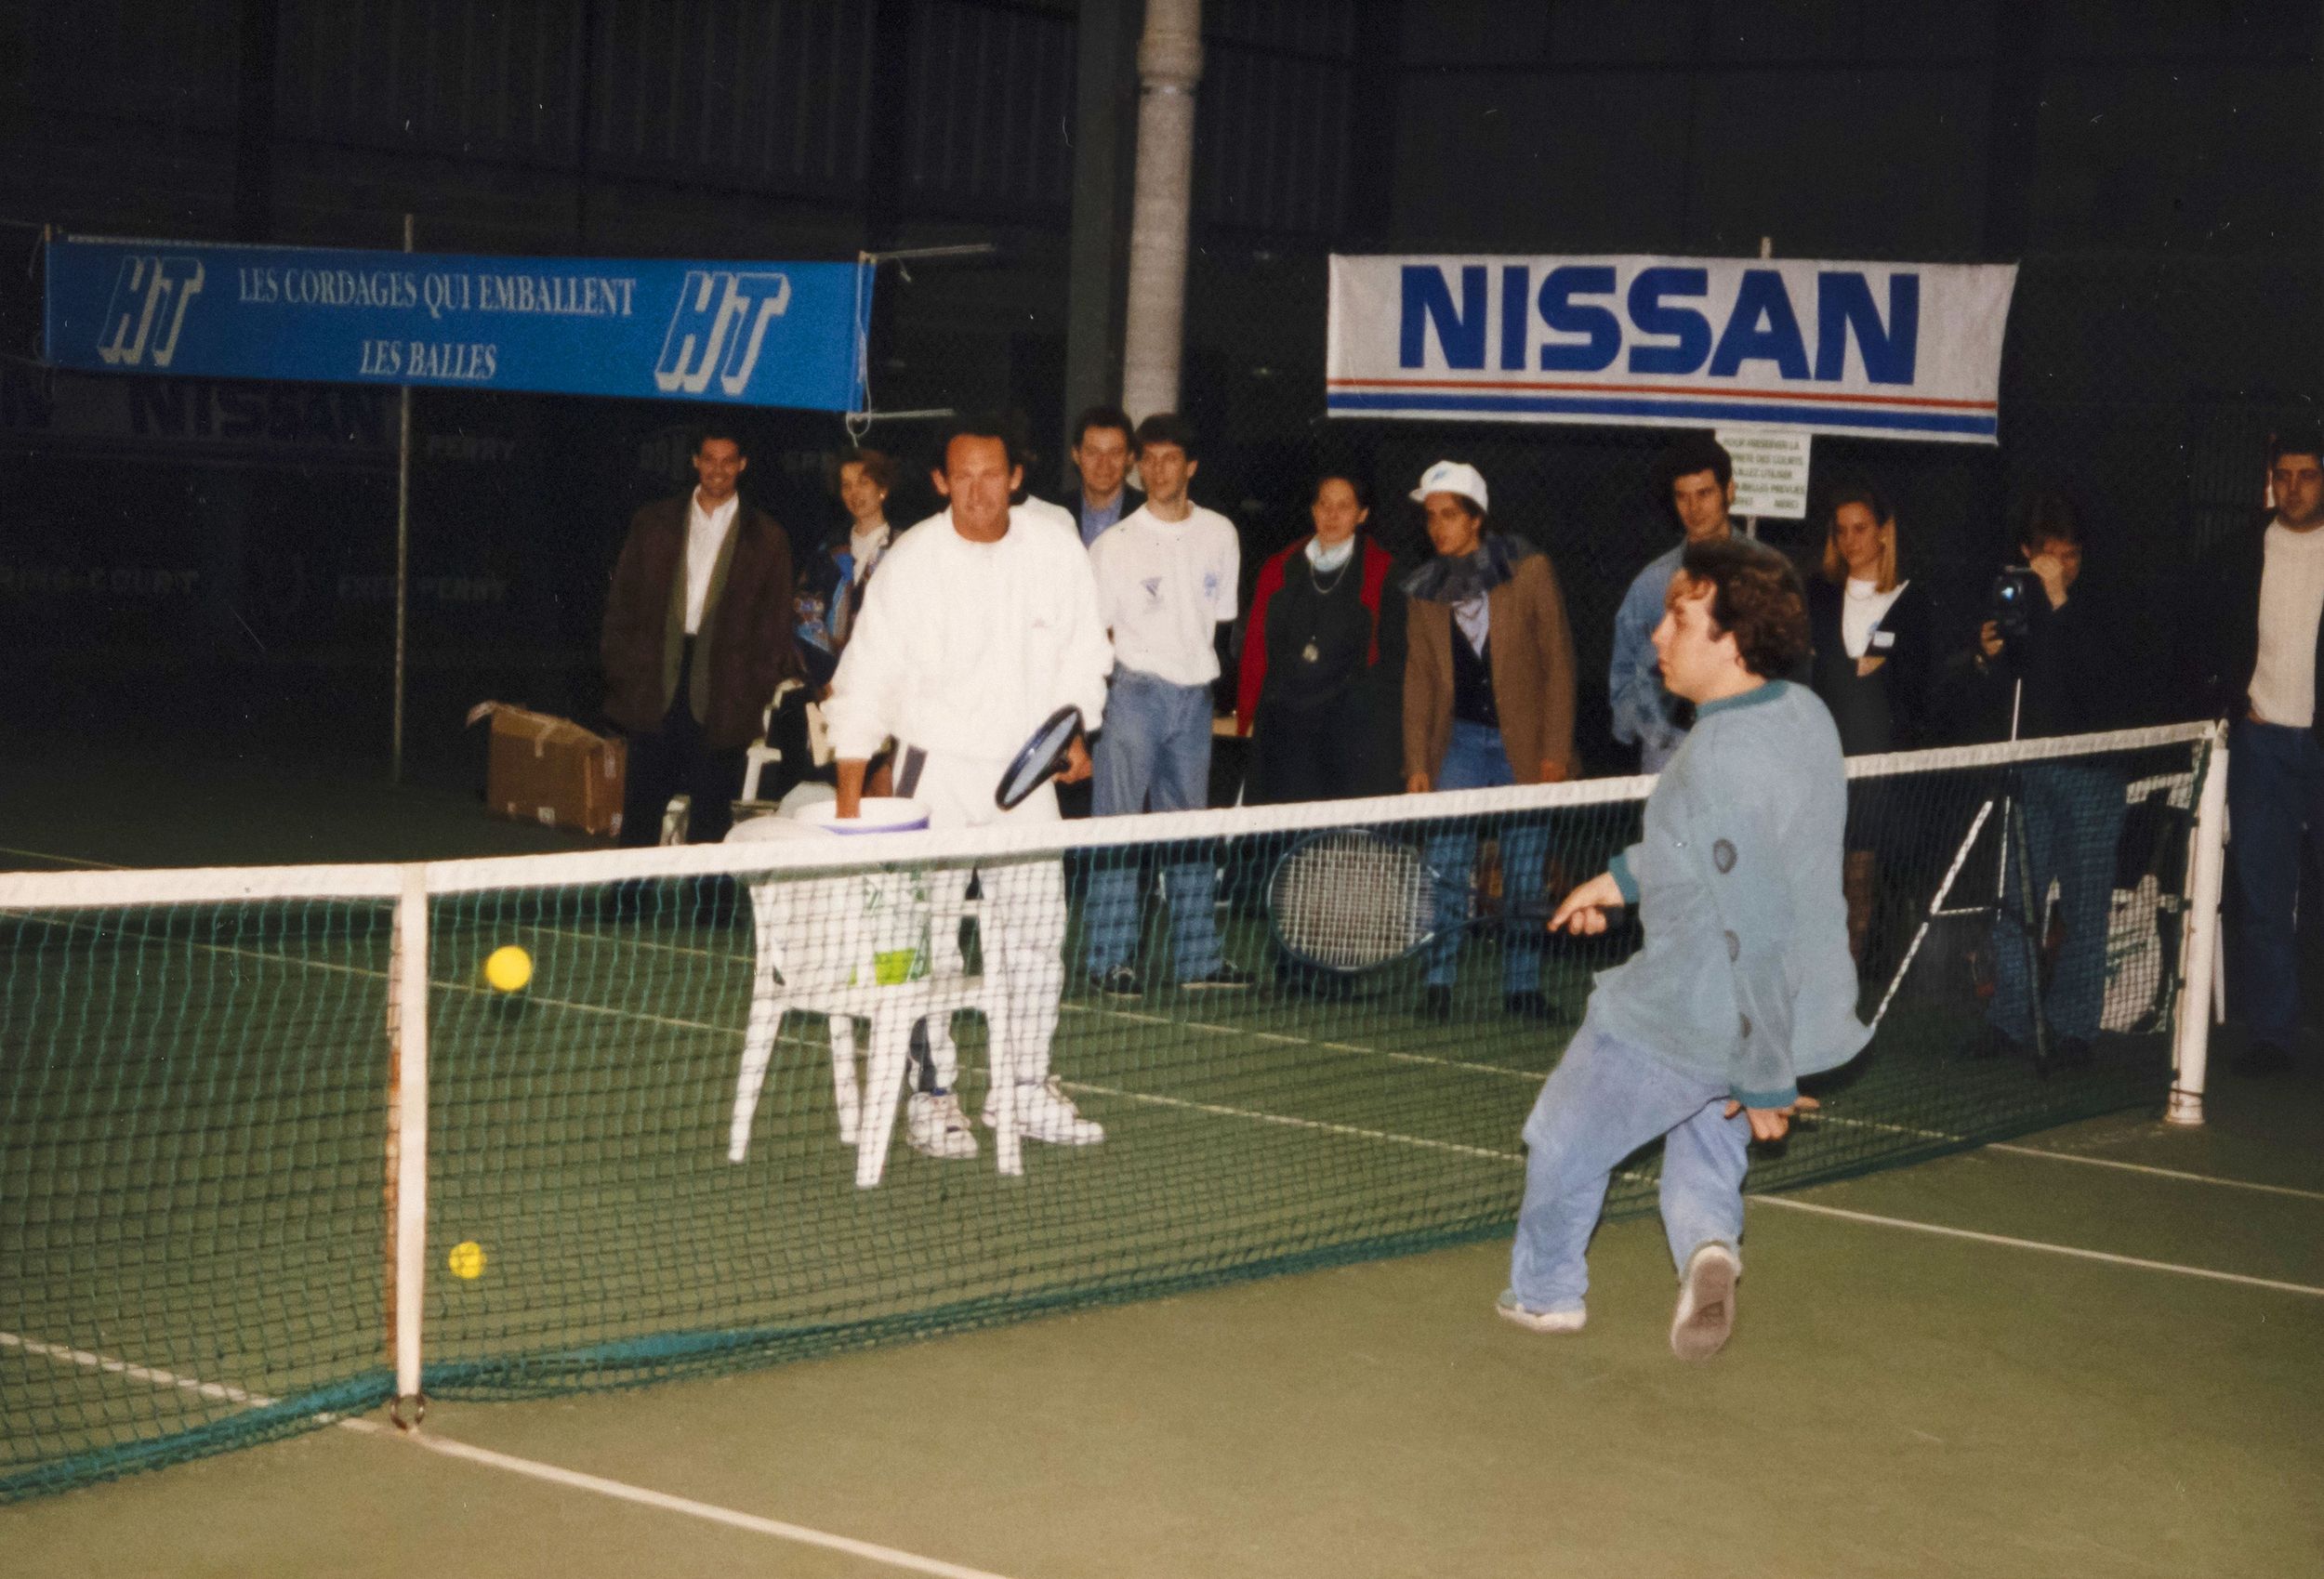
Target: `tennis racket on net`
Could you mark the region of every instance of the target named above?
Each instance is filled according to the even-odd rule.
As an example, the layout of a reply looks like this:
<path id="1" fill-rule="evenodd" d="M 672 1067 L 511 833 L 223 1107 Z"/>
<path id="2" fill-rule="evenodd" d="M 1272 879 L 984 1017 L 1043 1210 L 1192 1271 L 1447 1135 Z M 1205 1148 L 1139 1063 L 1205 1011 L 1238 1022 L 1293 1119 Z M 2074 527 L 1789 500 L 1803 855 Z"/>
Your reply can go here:
<path id="1" fill-rule="evenodd" d="M 1440 935 L 1436 920 L 1438 871 L 1412 846 L 1373 832 L 1337 829 L 1309 836 L 1284 855 L 1275 865 L 1267 891 L 1270 922 L 1276 942 L 1290 958 L 1322 970 L 1353 976 L 1384 967 L 1412 957 Z M 1483 925 L 1542 925 L 1553 914 L 1554 902 L 1544 899 L 1506 908 L 1499 917 L 1464 918 L 1458 930 Z"/>
<path id="2" fill-rule="evenodd" d="M 1010 810 L 1021 804 L 1063 768 L 1071 743 L 1082 728 L 1083 717 L 1076 706 L 1066 705 L 1054 712 L 1036 730 L 1008 765 L 996 788 L 995 802 L 1001 810 Z"/>

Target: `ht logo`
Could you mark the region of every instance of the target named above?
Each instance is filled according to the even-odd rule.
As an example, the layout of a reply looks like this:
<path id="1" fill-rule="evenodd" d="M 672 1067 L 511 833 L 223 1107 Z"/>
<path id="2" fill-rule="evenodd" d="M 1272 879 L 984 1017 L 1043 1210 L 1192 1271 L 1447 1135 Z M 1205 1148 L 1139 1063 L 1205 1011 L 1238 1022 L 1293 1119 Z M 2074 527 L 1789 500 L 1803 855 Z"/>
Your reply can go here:
<path id="1" fill-rule="evenodd" d="M 152 366 L 163 369 L 170 366 L 190 303 L 203 289 L 205 270 L 198 257 L 132 255 L 125 258 L 99 334 L 98 352 L 106 364 L 134 367 L 144 363 L 150 348 Z"/>
<path id="2" fill-rule="evenodd" d="M 689 270 L 654 376 L 661 392 L 698 394 L 706 388 L 715 369 L 724 394 L 738 398 L 747 387 L 772 319 L 786 313 L 791 290 L 785 274 Z"/>

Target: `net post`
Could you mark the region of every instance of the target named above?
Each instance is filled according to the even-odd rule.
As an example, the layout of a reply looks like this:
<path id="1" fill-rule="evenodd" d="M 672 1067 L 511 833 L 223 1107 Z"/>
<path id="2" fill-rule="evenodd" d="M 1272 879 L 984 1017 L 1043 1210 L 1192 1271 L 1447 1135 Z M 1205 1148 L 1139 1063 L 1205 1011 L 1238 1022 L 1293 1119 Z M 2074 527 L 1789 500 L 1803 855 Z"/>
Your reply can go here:
<path id="1" fill-rule="evenodd" d="M 2219 908 L 2223 878 L 2226 787 L 2229 759 L 2224 730 L 2215 725 L 2206 743 L 2207 757 L 2197 809 L 2187 884 L 2186 919 L 2180 955 L 2181 976 L 2173 1048 L 2174 1079 L 2165 1117 L 2169 1124 L 2185 1126 L 2202 1125 Z"/>
<path id="2" fill-rule="evenodd" d="M 395 919 L 388 1014 L 391 1057 L 387 1119 L 386 1186 L 388 1237 L 386 1276 L 390 1336 L 396 1376 L 390 1415 L 402 1428 L 416 1428 L 426 1409 L 421 1385 L 421 1326 L 426 1261 L 427 1188 L 429 930 L 427 868 L 418 862 L 404 867 Z"/>

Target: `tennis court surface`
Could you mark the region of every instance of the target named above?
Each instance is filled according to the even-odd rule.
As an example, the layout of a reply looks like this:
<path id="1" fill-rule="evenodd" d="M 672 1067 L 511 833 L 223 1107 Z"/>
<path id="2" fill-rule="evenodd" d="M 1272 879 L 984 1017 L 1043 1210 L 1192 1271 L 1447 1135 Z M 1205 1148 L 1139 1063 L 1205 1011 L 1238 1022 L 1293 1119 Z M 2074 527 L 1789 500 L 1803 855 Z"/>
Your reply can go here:
<path id="1" fill-rule="evenodd" d="M 868 843 L 842 857 L 763 848 L 176 877 L 131 872 L 7 884 L 6 1104 L 0 1112 L 0 1410 L 8 1491 L 0 1533 L 33 1572 L 651 1572 L 725 1565 L 780 1572 L 2310 1572 L 2319 1553 L 2317 1338 L 2324 1337 L 2324 1186 L 2313 1084 L 2212 1091 L 2205 1128 L 2161 1125 L 2182 1029 L 2180 924 L 2207 746 L 2185 730 L 2093 748 L 2125 806 L 2106 1016 L 2088 1067 L 1970 1058 L 1991 975 L 1997 872 L 2019 761 L 2005 753 L 1934 754 L 1871 775 L 1914 832 L 1890 849 L 1865 1007 L 1886 1009 L 1870 1053 L 1825 1091 L 1821 1121 L 1756 1165 L 1740 1335 L 1712 1366 L 1680 1367 L 1664 1346 L 1671 1276 L 1651 1213 L 1652 1155 L 1619 1179 L 1584 1336 L 1538 1339 L 1491 1320 L 1523 1167 L 1516 1129 L 1599 967 L 1635 940 L 1548 948 L 1551 1024 L 1505 1016 L 1499 992 L 1524 918 L 1497 855 L 1546 830 L 1548 885 L 1589 872 L 1635 833 L 1634 788 L 1435 796 L 1443 808 L 1315 808 L 926 847 Z M 853 1007 L 871 1071 L 887 1002 L 987 1008 L 948 1016 L 971 1113 L 1019 1007 L 974 994 L 1001 967 L 1003 875 L 1063 851 L 1065 978 L 1052 1066 L 1104 1143 L 1024 1146 L 1021 1175 L 1003 1175 L 992 1129 L 973 1160 L 934 1161 L 893 1139 L 868 1188 L 844 1131 L 831 1013 Z M 1284 908 L 1268 879 L 1311 833 L 1348 824 L 1419 852 L 1473 841 L 1451 1020 L 1413 1012 L 1428 946 L 1361 975 L 1273 974 Z M 1090 871 L 1166 872 L 1197 859 L 1215 870 L 1228 954 L 1263 968 L 1252 992 L 1175 991 L 1158 913 L 1140 998 L 1092 992 L 1078 969 Z M 751 1029 L 787 1006 L 753 1101 L 736 1103 Z M 381 1407 L 416 1374 L 430 1407 L 417 1438 L 399 1436 Z M 534 969 L 513 994 L 481 976 L 482 959 L 515 945 Z"/>

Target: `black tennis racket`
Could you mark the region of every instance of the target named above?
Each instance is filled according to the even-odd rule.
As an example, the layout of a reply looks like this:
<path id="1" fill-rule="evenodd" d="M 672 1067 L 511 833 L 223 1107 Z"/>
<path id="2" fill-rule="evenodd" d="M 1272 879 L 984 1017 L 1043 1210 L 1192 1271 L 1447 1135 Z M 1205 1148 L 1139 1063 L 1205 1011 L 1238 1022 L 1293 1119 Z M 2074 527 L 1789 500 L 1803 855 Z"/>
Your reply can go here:
<path id="1" fill-rule="evenodd" d="M 1436 920 L 1437 871 L 1413 846 L 1371 831 L 1335 830 L 1310 836 L 1277 862 L 1268 890 L 1269 919 L 1277 943 L 1290 958 L 1322 970 L 1353 976 L 1387 967 L 1415 955 L 1439 935 Z M 1544 900 L 1505 909 L 1499 916 L 1463 920 L 1460 930 L 1480 925 L 1540 925 L 1548 920 L 1554 904 Z"/>
<path id="2" fill-rule="evenodd" d="M 1067 704 L 1050 715 L 1034 732 L 1011 760 L 997 785 L 995 799 L 1000 810 L 1014 809 L 1063 768 L 1071 743 L 1082 727 L 1082 715 L 1077 707 Z"/>

